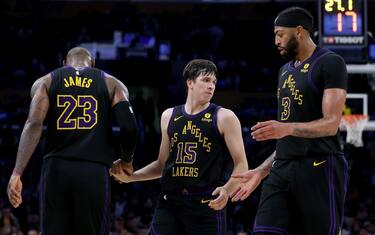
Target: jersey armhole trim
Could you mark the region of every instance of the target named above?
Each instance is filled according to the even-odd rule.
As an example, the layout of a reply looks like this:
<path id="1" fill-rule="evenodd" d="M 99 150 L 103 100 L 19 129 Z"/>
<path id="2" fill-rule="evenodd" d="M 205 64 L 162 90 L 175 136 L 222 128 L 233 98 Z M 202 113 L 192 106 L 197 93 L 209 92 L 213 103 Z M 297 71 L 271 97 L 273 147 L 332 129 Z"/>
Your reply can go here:
<path id="1" fill-rule="evenodd" d="M 322 91 L 320 91 L 318 87 L 314 82 L 312 78 L 312 74 L 314 70 L 316 64 L 323 56 L 333 53 L 330 51 L 326 51 L 326 52 L 320 55 L 315 59 L 311 65 L 310 69 L 308 73 L 308 82 L 311 87 L 312 87 L 314 92 L 317 93 L 322 93 Z"/>
<path id="2" fill-rule="evenodd" d="M 174 109 L 173 110 L 169 120 L 168 121 L 167 133 L 170 138 L 171 136 L 171 128 L 172 128 L 171 126 L 173 125 L 172 122 L 173 124 L 172 120 L 175 115 L 176 111 L 177 113 L 177 108 L 181 107 L 180 106 L 176 106 L 172 108 Z"/>
<path id="3" fill-rule="evenodd" d="M 222 136 L 219 130 L 218 125 L 218 117 L 217 119 L 219 109 L 223 108 L 221 107 L 223 106 L 216 106 L 214 111 L 213 118 L 213 123 L 215 131 L 215 133 L 216 133 L 218 137 L 222 138 Z"/>
<path id="4" fill-rule="evenodd" d="M 48 89 L 47 90 L 48 97 L 50 98 L 50 101 L 52 97 L 51 96 L 52 88 L 53 90 L 55 86 L 54 85 L 55 79 L 56 81 L 56 75 L 57 77 L 56 72 L 58 70 L 55 70 L 50 72 L 51 79 L 51 83 Z"/>

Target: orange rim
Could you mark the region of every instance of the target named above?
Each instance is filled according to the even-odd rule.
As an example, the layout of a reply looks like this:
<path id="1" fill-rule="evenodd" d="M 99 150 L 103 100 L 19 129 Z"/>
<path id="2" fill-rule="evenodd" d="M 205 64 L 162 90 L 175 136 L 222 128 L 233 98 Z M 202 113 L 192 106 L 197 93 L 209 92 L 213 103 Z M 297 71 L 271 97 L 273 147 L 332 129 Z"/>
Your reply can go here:
<path id="1" fill-rule="evenodd" d="M 355 114 L 351 115 L 346 115 L 342 116 L 342 118 L 344 121 L 351 122 L 359 121 L 361 120 L 368 119 L 368 116 L 366 115 L 358 114 Z"/>
<path id="2" fill-rule="evenodd" d="M 356 125 L 358 122 L 362 121 L 366 121 L 368 120 L 368 116 L 367 115 L 359 114 L 354 114 L 352 115 L 346 115 L 342 116 L 342 120 L 344 125 L 348 127 L 352 127 Z"/>

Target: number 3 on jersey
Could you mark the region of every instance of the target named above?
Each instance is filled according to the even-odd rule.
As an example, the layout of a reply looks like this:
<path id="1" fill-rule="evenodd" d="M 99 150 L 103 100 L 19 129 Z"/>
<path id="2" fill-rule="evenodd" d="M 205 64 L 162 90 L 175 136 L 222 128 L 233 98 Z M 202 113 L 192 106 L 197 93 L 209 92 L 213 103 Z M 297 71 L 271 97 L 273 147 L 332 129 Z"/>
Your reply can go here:
<path id="1" fill-rule="evenodd" d="M 290 109 L 291 101 L 289 97 L 283 97 L 282 99 L 282 103 L 281 103 L 284 109 L 282 113 L 281 114 L 281 120 L 287 120 L 289 117 L 290 113 Z"/>
<path id="2" fill-rule="evenodd" d="M 61 107 L 65 109 L 63 111 L 57 120 L 57 129 L 60 130 L 89 129 L 92 129 L 97 123 L 97 100 L 93 96 L 89 95 L 78 95 L 76 99 L 71 95 L 57 95 L 57 107 Z M 83 109 L 82 115 L 76 118 L 71 117 L 73 113 L 78 107 Z"/>

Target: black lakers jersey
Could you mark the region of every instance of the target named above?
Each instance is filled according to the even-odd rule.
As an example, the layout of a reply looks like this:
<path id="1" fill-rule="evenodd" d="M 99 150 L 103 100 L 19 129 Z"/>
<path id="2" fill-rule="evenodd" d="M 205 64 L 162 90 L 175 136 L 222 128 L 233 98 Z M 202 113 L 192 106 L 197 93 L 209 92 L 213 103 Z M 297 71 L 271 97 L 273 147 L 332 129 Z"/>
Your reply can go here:
<path id="1" fill-rule="evenodd" d="M 282 122 L 308 122 L 319 119 L 323 117 L 322 106 L 322 102 L 324 89 L 333 88 L 338 88 L 347 89 L 347 75 L 345 63 L 341 57 L 331 51 L 317 47 L 312 56 L 298 66 L 294 67 L 294 60 L 286 64 L 280 69 L 279 75 L 277 95 L 278 101 L 278 120 Z M 304 138 L 289 136 L 282 138 L 277 141 L 276 158 L 290 158 L 308 156 L 313 156 L 317 154 L 341 154 L 342 152 L 339 142 L 339 132 L 334 136 L 330 136 L 319 138 Z"/>
<path id="2" fill-rule="evenodd" d="M 170 140 L 170 153 L 165 165 L 161 180 L 162 190 L 167 191 L 192 187 L 215 187 L 224 183 L 225 171 L 227 169 L 228 151 L 223 138 L 220 134 L 217 127 L 217 112 L 220 107 L 214 104 L 210 104 L 208 108 L 195 115 L 190 115 L 185 112 L 184 105 L 174 107 L 168 126 L 168 133 Z"/>
<path id="3" fill-rule="evenodd" d="M 110 117 L 111 109 L 111 105 L 103 71 L 95 68 L 86 67 L 78 69 L 69 66 L 65 66 L 56 70 L 51 73 L 52 80 L 50 88 L 48 93 L 50 101 L 46 139 L 45 158 L 54 157 L 73 159 L 85 160 L 103 163 L 109 166 L 112 164 L 112 149 L 111 140 L 112 134 Z"/>

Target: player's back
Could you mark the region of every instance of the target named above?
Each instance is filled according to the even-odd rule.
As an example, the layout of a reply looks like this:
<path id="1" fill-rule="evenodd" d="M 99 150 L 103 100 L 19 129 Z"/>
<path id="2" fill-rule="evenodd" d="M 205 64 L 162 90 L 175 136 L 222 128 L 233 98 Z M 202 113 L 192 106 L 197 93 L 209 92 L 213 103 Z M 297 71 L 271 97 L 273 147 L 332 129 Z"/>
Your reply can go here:
<path id="1" fill-rule="evenodd" d="M 98 69 L 88 67 L 78 68 L 67 66 L 55 70 L 51 74 L 52 81 L 48 93 L 50 102 L 48 118 L 48 122 L 45 153 L 45 158 L 54 157 L 91 161 L 98 162 L 110 165 L 112 161 L 111 157 L 112 153 L 111 136 L 112 136 L 110 115 L 111 105 L 108 90 L 106 85 L 104 72 Z"/>

